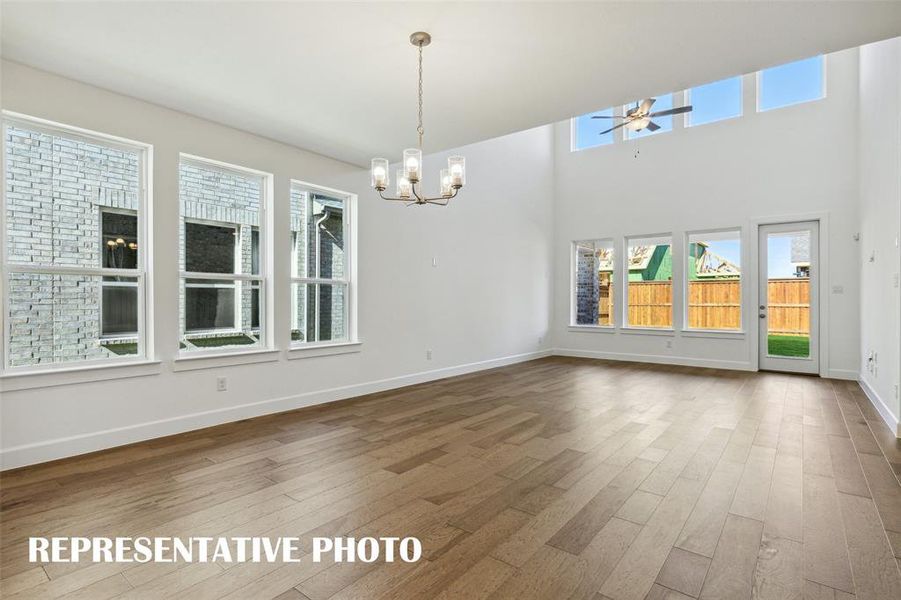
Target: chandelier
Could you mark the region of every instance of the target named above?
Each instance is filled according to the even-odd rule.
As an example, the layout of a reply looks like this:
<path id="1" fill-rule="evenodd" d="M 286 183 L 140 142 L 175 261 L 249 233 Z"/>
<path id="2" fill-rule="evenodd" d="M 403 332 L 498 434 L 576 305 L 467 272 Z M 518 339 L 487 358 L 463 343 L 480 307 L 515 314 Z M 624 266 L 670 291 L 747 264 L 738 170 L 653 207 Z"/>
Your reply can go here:
<path id="1" fill-rule="evenodd" d="M 384 158 L 374 158 L 371 162 L 371 184 L 383 200 L 398 201 L 420 205 L 428 204 L 447 205 L 450 199 L 454 198 L 465 183 L 465 157 L 453 155 L 448 158 L 447 168 L 440 171 L 439 180 L 439 197 L 428 197 L 422 193 L 421 184 L 423 170 L 422 153 L 422 144 L 424 132 L 423 123 L 423 92 L 422 59 L 423 47 L 430 44 L 431 36 L 425 32 L 416 32 L 410 35 L 410 42 L 418 48 L 418 148 L 408 148 L 403 151 L 401 167 L 396 173 L 396 197 L 385 196 L 384 192 L 390 183 L 389 172 L 389 161 Z"/>

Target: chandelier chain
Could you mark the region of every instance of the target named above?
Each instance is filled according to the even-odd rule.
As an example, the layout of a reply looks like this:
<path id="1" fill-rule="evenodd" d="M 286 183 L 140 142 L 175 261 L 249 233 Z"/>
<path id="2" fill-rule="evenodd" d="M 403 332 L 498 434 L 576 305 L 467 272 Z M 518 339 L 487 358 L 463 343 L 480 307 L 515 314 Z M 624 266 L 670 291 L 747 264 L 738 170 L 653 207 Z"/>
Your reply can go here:
<path id="1" fill-rule="evenodd" d="M 419 140 L 419 149 L 422 151 L 424 130 L 423 125 L 423 58 L 423 47 L 421 43 L 418 46 L 418 125 L 417 129 Z"/>

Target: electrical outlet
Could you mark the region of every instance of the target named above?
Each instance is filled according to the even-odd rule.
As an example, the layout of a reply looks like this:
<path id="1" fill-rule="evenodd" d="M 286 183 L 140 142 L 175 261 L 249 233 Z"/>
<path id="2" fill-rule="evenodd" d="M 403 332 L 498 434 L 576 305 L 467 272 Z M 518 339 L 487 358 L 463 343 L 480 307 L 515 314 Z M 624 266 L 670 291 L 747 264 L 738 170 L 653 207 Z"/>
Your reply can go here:
<path id="1" fill-rule="evenodd" d="M 672 340 L 667 340 L 666 343 L 666 348 L 671 349 L 673 346 Z"/>
<path id="2" fill-rule="evenodd" d="M 217 391 L 221 392 L 227 390 L 227 377 L 217 377 L 216 382 L 216 387 Z"/>
<path id="3" fill-rule="evenodd" d="M 543 342 L 543 338 L 544 337 L 540 336 L 538 338 L 538 345 L 540 346 Z"/>
<path id="4" fill-rule="evenodd" d="M 432 267 L 438 267 L 438 259 L 437 257 L 433 257 L 432 260 Z"/>
<path id="5" fill-rule="evenodd" d="M 432 360 L 432 350 L 428 349 L 430 350 L 426 350 L 426 360 Z"/>

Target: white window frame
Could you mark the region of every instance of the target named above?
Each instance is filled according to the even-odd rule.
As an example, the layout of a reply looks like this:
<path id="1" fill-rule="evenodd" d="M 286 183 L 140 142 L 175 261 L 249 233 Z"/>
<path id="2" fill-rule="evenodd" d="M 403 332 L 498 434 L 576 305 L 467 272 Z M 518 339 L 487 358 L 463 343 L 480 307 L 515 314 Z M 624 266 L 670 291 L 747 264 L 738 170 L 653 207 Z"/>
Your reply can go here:
<path id="1" fill-rule="evenodd" d="M 755 73 L 756 88 L 755 101 L 755 109 L 757 113 L 764 113 L 819 101 L 825 99 L 827 95 L 827 67 L 828 55 L 824 53 L 822 54 L 800 59 L 796 61 L 791 61 L 763 69 L 759 70 Z M 820 96 L 812 99 L 793 102 L 765 109 L 761 107 L 762 81 L 762 75 L 764 71 L 770 69 L 801 61 L 810 59 L 817 57 L 822 57 L 821 66 L 822 71 L 821 78 L 821 85 Z"/>
<path id="2" fill-rule="evenodd" d="M 675 254 L 674 235 L 672 231 L 665 233 L 636 235 L 629 235 L 624 238 L 623 253 L 620 263 L 622 273 L 619 279 L 622 287 L 622 306 L 620 312 L 622 316 L 623 330 L 673 333 L 676 320 L 676 302 L 677 294 L 675 273 L 675 261 L 673 261 L 673 276 L 670 280 L 671 288 L 671 325 L 659 327 L 630 324 L 628 317 L 629 305 L 629 249 L 634 241 L 664 239 L 668 239 L 672 258 Z"/>
<path id="3" fill-rule="evenodd" d="M 296 329 L 297 297 L 295 290 L 295 285 L 323 284 L 343 287 L 345 295 L 343 316 L 346 335 L 340 339 L 320 341 L 290 341 L 291 350 L 358 344 L 356 321 L 357 309 L 356 274 L 356 211 L 357 195 L 339 190 L 292 179 L 290 183 L 290 192 L 299 189 L 308 193 L 316 193 L 341 199 L 344 203 L 343 215 L 344 263 L 344 276 L 340 278 L 303 277 L 295 275 L 293 271 L 296 264 L 296 242 L 289 233 L 288 237 L 292 244 L 289 289 L 290 296 L 291 318 L 289 322 L 289 340 L 291 330 Z M 318 295 L 316 301 L 316 323 L 318 326 Z M 317 262 L 317 276 L 319 267 Z M 306 260 L 310 258 L 307 253 Z"/>
<path id="4" fill-rule="evenodd" d="M 616 286 L 619 259 L 615 239 L 611 237 L 596 238 L 575 240 L 571 242 L 570 294 L 570 313 L 569 328 L 579 330 L 614 330 L 616 326 L 616 315 L 618 304 L 616 297 L 618 290 L 614 287 L 615 291 L 611 315 L 611 324 L 607 325 L 591 324 L 577 324 L 577 315 L 578 249 L 581 245 L 590 244 L 596 245 L 601 243 L 610 245 L 614 254 L 613 261 L 612 285 Z"/>
<path id="5" fill-rule="evenodd" d="M 186 337 L 186 306 L 180 306 L 178 349 L 177 359 L 189 359 L 223 355 L 250 354 L 272 350 L 271 319 L 271 308 L 266 302 L 271 284 L 269 242 L 272 226 L 271 217 L 272 213 L 271 206 L 273 194 L 273 174 L 191 154 L 180 153 L 178 166 L 179 200 L 179 219 L 184 223 L 197 223 L 240 229 L 241 224 L 184 217 L 181 213 L 181 164 L 189 164 L 199 168 L 229 172 L 243 177 L 260 178 L 261 193 L 258 223 L 259 235 L 259 274 L 239 273 L 241 259 L 239 249 L 236 247 L 234 273 L 208 273 L 179 270 L 179 288 L 184 289 L 183 302 L 187 299 L 186 288 L 188 279 L 210 280 L 228 280 L 233 282 L 235 293 L 235 319 L 233 328 L 217 328 L 206 330 L 192 330 L 191 333 L 228 333 L 243 334 L 240 324 L 240 313 L 242 306 L 238 294 L 238 282 L 257 283 L 260 290 L 259 308 L 261 312 L 258 343 L 242 346 L 184 349 L 179 347 Z M 186 248 L 179 250 L 186 257 Z M 187 245 L 187 236 L 183 234 L 183 240 Z"/>
<path id="6" fill-rule="evenodd" d="M 688 231 L 684 232 L 683 252 L 684 256 L 683 297 L 683 326 L 681 332 L 698 335 L 709 334 L 713 336 L 724 336 L 733 335 L 740 336 L 744 335 L 745 319 L 744 310 L 747 284 L 743 265 L 745 261 L 745 242 L 743 234 L 743 227 L 728 227 Z M 722 234 L 724 233 L 736 234 L 739 244 L 739 266 L 741 273 L 739 280 L 740 295 L 739 304 L 739 327 L 735 329 L 689 328 L 689 297 L 690 255 L 691 237 L 696 236 L 702 236 L 706 234 Z"/>
<path id="7" fill-rule="evenodd" d="M 152 240 L 148 226 L 151 202 L 152 145 L 141 142 L 18 113 L 4 110 L 0 122 L 3 132 L 0 141 L 0 153 L 3 157 L 2 186 L 0 205 L 0 295 L 2 299 L 2 339 L 0 343 L 2 350 L 2 375 L 14 375 L 32 373 L 43 373 L 145 362 L 153 355 L 152 332 L 152 306 L 148 299 L 150 295 Z M 102 267 L 102 253 L 98 253 L 98 264 L 94 267 L 30 265 L 23 263 L 10 264 L 7 260 L 6 133 L 8 125 L 56 136 L 103 145 L 120 150 L 137 153 L 139 161 L 137 228 L 139 242 L 136 269 L 114 269 Z M 9 294 L 5 291 L 11 273 L 23 273 L 39 275 L 59 275 L 101 277 L 99 304 L 102 308 L 102 277 L 107 276 L 135 277 L 138 287 L 138 311 L 137 354 L 91 360 L 56 362 L 34 365 L 10 366 L 9 345 L 11 330 L 9 315 Z"/>

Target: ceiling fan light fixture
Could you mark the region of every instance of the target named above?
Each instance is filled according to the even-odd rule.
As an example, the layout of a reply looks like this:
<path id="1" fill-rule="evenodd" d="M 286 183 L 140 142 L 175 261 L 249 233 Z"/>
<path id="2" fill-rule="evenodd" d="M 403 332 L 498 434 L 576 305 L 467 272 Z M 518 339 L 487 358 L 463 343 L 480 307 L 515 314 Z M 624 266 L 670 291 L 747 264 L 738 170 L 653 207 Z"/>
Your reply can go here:
<path id="1" fill-rule="evenodd" d="M 626 123 L 626 128 L 632 131 L 639 131 L 647 127 L 650 122 L 650 117 L 641 117 L 630 121 Z"/>

